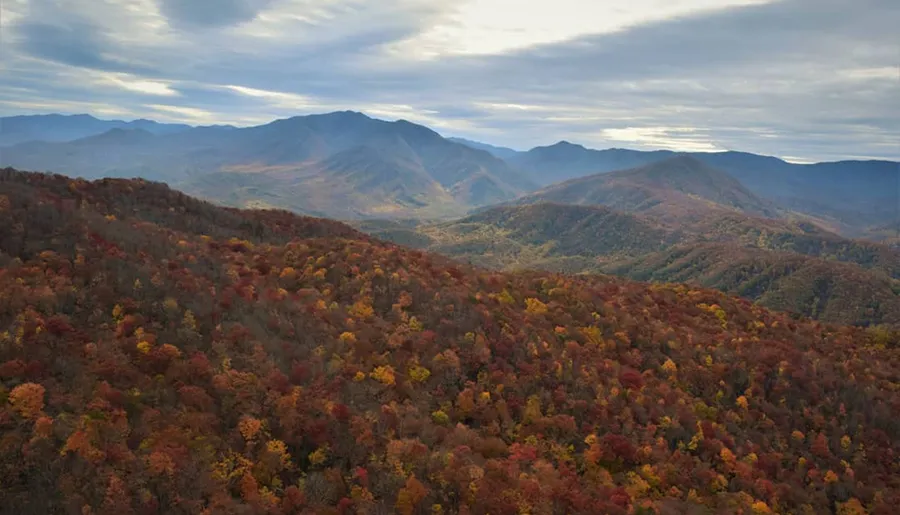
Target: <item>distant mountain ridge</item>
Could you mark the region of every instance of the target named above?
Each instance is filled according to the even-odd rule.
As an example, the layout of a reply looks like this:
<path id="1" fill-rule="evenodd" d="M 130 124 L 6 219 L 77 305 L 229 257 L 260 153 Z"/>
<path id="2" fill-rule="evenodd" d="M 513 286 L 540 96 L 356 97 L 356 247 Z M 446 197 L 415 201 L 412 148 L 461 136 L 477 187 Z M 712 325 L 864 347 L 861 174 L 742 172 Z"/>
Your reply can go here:
<path id="1" fill-rule="evenodd" d="M 882 160 L 848 161 L 808 164 L 794 164 L 775 157 L 733 151 L 681 153 L 694 157 L 713 167 L 723 170 L 740 182 L 753 193 L 784 208 L 820 218 L 834 229 L 851 236 L 865 236 L 870 227 L 896 223 L 900 209 L 900 163 Z M 624 149 L 595 150 L 565 141 L 553 145 L 536 148 L 507 158 L 511 165 L 524 171 L 536 182 L 542 186 L 594 174 L 633 168 L 670 158 L 680 153 L 666 150 L 644 151 Z"/>
<path id="2" fill-rule="evenodd" d="M 100 134 L 113 129 L 139 129 L 155 134 L 170 134 L 192 129 L 190 125 L 161 123 L 145 119 L 140 119 L 128 122 L 120 120 L 101 120 L 86 114 L 71 115 L 49 114 L 47 115 L 25 115 L 6 117 L 0 117 L 0 147 L 32 141 L 59 142 L 70 141 Z"/>
<path id="3" fill-rule="evenodd" d="M 623 149 L 596 150 L 564 141 L 523 152 L 460 138 L 444 138 L 429 128 L 403 121 L 389 122 L 373 119 L 359 112 L 343 112 L 289 118 L 254 127 L 209 126 L 192 128 L 181 124 L 161 124 L 147 120 L 129 122 L 100 120 L 88 115 L 43 115 L 0 118 L 0 164 L 35 170 L 49 170 L 89 177 L 141 177 L 165 181 L 207 199 L 245 207 L 282 207 L 299 212 L 339 218 L 396 217 L 458 217 L 472 208 L 505 202 L 543 187 L 590 175 L 635 168 L 680 155 L 670 150 L 642 151 Z M 749 192 L 787 212 L 798 212 L 820 225 L 848 236 L 888 241 L 894 237 L 879 228 L 892 226 L 900 215 L 900 163 L 888 161 L 848 161 L 812 164 L 795 164 L 773 157 L 732 151 L 687 154 L 737 179 Z M 365 147 L 376 162 L 365 163 L 350 154 Z M 344 174 L 350 162 L 368 172 L 357 170 L 348 181 Z M 113 129 L 141 130 L 93 138 Z M 375 187 L 381 177 L 389 180 Z"/>
<path id="4" fill-rule="evenodd" d="M 5 148 L 0 156 L 2 164 L 26 169 L 60 171 L 89 178 L 137 176 L 169 183 L 199 196 L 241 207 L 277 207 L 337 218 L 354 218 L 372 216 L 450 216 L 463 214 L 471 207 L 511 200 L 537 186 L 491 153 L 447 140 L 429 128 L 402 120 L 391 122 L 374 119 L 357 112 L 345 111 L 327 114 L 295 117 L 247 128 L 209 127 L 190 128 L 176 133 L 123 132 L 121 128 L 69 142 L 29 142 Z"/>

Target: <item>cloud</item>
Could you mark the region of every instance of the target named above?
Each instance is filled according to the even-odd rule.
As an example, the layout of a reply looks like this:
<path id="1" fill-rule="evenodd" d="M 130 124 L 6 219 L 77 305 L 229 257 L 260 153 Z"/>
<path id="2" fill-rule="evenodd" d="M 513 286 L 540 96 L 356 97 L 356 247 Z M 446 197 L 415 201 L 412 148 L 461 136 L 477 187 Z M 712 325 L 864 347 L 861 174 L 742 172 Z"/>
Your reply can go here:
<path id="1" fill-rule="evenodd" d="M 362 110 L 374 116 L 425 123 L 444 133 L 521 148 L 567 139 L 595 147 L 628 146 L 639 148 L 734 149 L 807 159 L 862 157 L 900 158 L 899 47 L 894 28 L 900 24 L 900 4 L 893 0 L 725 0 L 636 0 L 629 5 L 577 0 L 535 0 L 526 8 L 509 0 L 382 0 L 290 0 L 217 2 L 213 13 L 208 2 L 167 2 L 160 0 L 6 0 L 1 4 L 6 58 L 0 64 L 0 110 L 22 112 L 25 105 L 105 106 L 139 116 L 202 123 L 258 124 L 279 117 L 347 109 Z"/>
<path id="2" fill-rule="evenodd" d="M 211 125 L 218 122 L 219 118 L 211 112 L 201 109 L 189 107 L 177 106 L 161 104 L 146 104 L 145 107 L 154 111 L 160 114 L 166 115 L 171 120 L 175 120 L 181 122 L 198 125 Z"/>
<path id="3" fill-rule="evenodd" d="M 555 0 L 551 2 L 535 2 L 525 7 L 519 0 L 473 0 L 460 3 L 450 16 L 433 26 L 405 46 L 407 50 L 423 57 L 432 57 L 449 54 L 495 54 L 542 44 L 564 42 L 584 35 L 615 32 L 640 24 L 698 12 L 709 11 L 738 6 L 769 3 L 774 0 L 634 0 L 611 7 L 609 2 L 600 2 L 589 0 Z"/>
<path id="4" fill-rule="evenodd" d="M 159 0 L 159 8 L 173 25 L 212 27 L 226 26 L 251 21 L 272 2 L 267 0 Z"/>
<path id="5" fill-rule="evenodd" d="M 97 34 L 97 30 L 86 22 L 73 22 L 65 26 L 39 22 L 29 22 L 16 26 L 17 35 L 21 38 L 21 50 L 34 57 L 78 67 L 113 70 L 122 70 L 126 68 L 124 64 L 110 58 L 105 54 L 108 42 Z"/>
<path id="6" fill-rule="evenodd" d="M 107 85 L 123 89 L 127 91 L 149 95 L 160 96 L 179 96 L 178 91 L 172 88 L 171 84 L 163 81 L 145 80 L 141 79 L 125 74 L 99 73 L 97 82 L 102 85 Z"/>
<path id="7" fill-rule="evenodd" d="M 708 152 L 726 150 L 710 142 L 705 132 L 692 127 L 625 127 L 627 128 L 606 129 L 602 131 L 601 136 L 610 141 L 644 145 L 657 148 L 685 151 Z"/>
<path id="8" fill-rule="evenodd" d="M 305 109 L 313 107 L 317 107 L 309 96 L 282 92 L 265 90 L 234 85 L 225 85 L 225 89 L 231 91 L 250 97 L 264 100 L 268 104 L 275 107 L 291 109 Z"/>

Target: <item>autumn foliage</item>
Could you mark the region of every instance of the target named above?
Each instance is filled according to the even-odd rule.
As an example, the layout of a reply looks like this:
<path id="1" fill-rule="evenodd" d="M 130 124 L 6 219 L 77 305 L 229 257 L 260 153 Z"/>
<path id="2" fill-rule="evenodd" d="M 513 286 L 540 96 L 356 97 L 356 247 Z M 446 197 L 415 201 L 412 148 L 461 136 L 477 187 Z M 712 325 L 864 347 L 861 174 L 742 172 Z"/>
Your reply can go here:
<path id="1" fill-rule="evenodd" d="M 797 320 L 715 292 L 679 286 L 650 286 L 598 276 L 577 278 L 546 273 L 492 273 L 366 237 L 342 224 L 272 211 L 241 211 L 214 207 L 151 182 L 119 180 L 87 181 L 7 170 L 0 175 L 0 361 L 0 496 L 4 513 L 227 514 L 371 513 L 568 514 L 792 513 L 893 514 L 900 503 L 900 359 L 897 334 Z"/>

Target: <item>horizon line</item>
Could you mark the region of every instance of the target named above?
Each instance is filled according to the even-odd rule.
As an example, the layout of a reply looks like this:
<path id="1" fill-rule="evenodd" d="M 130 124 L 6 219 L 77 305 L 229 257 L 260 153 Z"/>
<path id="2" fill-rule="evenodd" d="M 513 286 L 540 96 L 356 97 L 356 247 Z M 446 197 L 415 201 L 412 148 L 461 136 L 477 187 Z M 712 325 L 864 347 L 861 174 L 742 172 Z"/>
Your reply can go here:
<path id="1" fill-rule="evenodd" d="M 201 128 L 225 128 L 244 129 L 264 126 L 278 121 L 316 116 L 324 116 L 342 113 L 350 113 L 360 115 L 370 119 L 389 123 L 404 122 L 423 127 L 433 131 L 445 139 L 456 138 L 479 144 L 487 145 L 500 149 L 506 149 L 521 153 L 525 153 L 538 149 L 564 144 L 581 147 L 589 151 L 622 150 L 647 153 L 654 152 L 670 152 L 674 154 L 712 154 L 739 153 L 777 159 L 789 164 L 802 165 L 849 162 L 883 162 L 897 164 L 900 174 L 900 157 L 894 159 L 856 156 L 830 161 L 821 161 L 791 156 L 776 156 L 731 149 L 708 151 L 675 150 L 668 148 L 656 148 L 645 150 L 623 147 L 614 147 L 596 148 L 565 139 L 558 140 L 554 143 L 539 145 L 524 150 L 477 140 L 468 137 L 445 134 L 427 125 L 400 118 L 393 120 L 372 116 L 363 111 L 348 109 L 295 115 L 281 118 L 273 118 L 267 122 L 256 124 L 232 124 L 228 123 L 200 125 L 181 122 L 167 122 L 145 117 L 128 118 L 107 118 L 84 112 L 72 113 L 58 112 L 4 115 L 0 110 L 0 119 L 6 118 L 52 116 L 71 117 L 87 116 L 99 121 L 130 123 L 142 121 L 165 125 L 179 125 L 194 129 Z M 453 142 L 464 145 L 465 143 Z"/>

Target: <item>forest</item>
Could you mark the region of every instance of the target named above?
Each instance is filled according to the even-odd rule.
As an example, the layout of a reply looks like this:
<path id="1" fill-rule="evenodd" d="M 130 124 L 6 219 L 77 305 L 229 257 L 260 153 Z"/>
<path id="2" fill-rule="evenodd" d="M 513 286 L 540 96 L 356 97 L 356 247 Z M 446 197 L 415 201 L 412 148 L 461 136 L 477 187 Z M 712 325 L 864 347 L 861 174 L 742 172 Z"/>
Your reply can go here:
<path id="1" fill-rule="evenodd" d="M 602 205 L 573 205 L 541 202 L 519 206 L 502 206 L 485 209 L 463 219 L 438 223 L 384 220 L 356 221 L 356 227 L 378 238 L 448 256 L 456 260 L 495 270 L 537 269 L 572 274 L 608 274 L 641 281 L 686 283 L 739 295 L 768 308 L 828 322 L 850 325 L 900 327 L 900 252 L 886 245 L 841 237 L 803 219 L 770 219 L 753 217 L 736 212 L 710 210 L 709 206 L 701 203 L 701 215 L 681 216 L 677 207 L 656 205 L 666 222 L 642 214 L 618 211 Z"/>
<path id="2" fill-rule="evenodd" d="M 572 276 L 538 271 L 502 272 L 483 269 L 367 236 L 342 223 L 271 210 L 252 211 L 218 207 L 147 180 L 106 179 L 94 181 L 4 169 L 0 179 L 0 512 L 23 514 L 563 514 L 896 514 L 900 493 L 900 332 L 884 327 L 865 328 L 832 324 L 773 311 L 718 291 L 677 284 L 647 284 L 600 275 Z"/>

